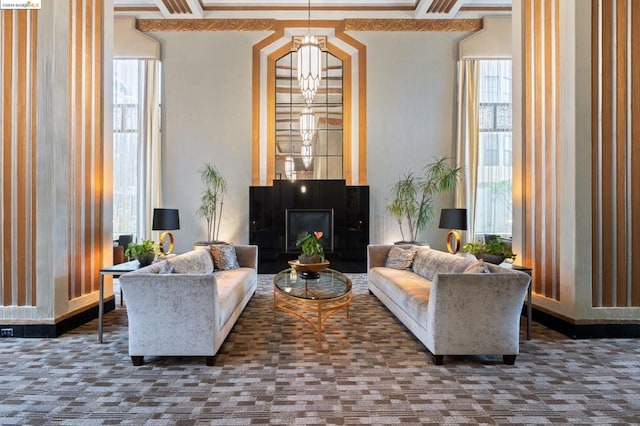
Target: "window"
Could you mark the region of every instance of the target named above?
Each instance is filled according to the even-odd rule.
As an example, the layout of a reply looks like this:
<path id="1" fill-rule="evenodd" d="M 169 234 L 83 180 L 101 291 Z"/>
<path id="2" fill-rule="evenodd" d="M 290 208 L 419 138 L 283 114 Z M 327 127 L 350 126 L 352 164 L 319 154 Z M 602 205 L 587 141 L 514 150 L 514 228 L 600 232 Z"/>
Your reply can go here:
<path id="1" fill-rule="evenodd" d="M 285 179 L 289 177 L 296 179 L 343 179 L 343 65 L 341 59 L 326 51 L 322 53 L 322 71 L 320 87 L 311 104 L 311 108 L 315 116 L 316 129 L 312 144 L 312 161 L 306 168 L 301 154 L 302 144 L 299 122 L 300 113 L 306 106 L 299 88 L 296 72 L 297 62 L 297 52 L 293 51 L 288 53 L 276 61 L 275 163 L 275 179 Z"/>
<path id="2" fill-rule="evenodd" d="M 160 206 L 160 161 L 161 157 L 160 128 L 160 97 L 161 63 L 153 59 L 114 59 L 113 98 L 113 233 L 114 240 L 121 234 L 133 235 L 134 240 L 149 239 L 152 233 L 151 222 L 153 208 Z"/>
<path id="3" fill-rule="evenodd" d="M 510 239 L 512 233 L 512 131 L 511 108 L 512 104 L 511 93 L 511 60 L 481 60 L 479 75 L 479 151 L 476 202 L 475 239 L 482 239 L 484 234 L 496 234 Z"/>
<path id="4" fill-rule="evenodd" d="M 113 236 L 115 240 L 120 234 L 132 234 L 137 239 L 137 226 L 139 180 L 140 150 L 140 115 L 141 73 L 142 67 L 141 61 L 135 60 L 114 60 L 113 115 Z"/>

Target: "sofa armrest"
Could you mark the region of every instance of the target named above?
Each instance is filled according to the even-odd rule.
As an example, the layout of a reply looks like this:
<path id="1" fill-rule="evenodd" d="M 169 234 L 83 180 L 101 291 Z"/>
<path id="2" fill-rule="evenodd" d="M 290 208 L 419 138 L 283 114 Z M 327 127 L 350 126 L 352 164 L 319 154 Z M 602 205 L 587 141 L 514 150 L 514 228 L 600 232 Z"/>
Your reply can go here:
<path id="1" fill-rule="evenodd" d="M 525 273 L 480 274 L 440 273 L 435 275 L 432 285 L 427 308 L 427 347 L 435 354 L 471 354 L 480 353 L 517 354 L 519 339 L 519 321 L 530 278 Z"/>
<path id="2" fill-rule="evenodd" d="M 252 268 L 257 270 L 258 260 L 258 249 L 257 245 L 234 245 L 238 262 L 241 267 L 247 267 Z"/>
<path id="3" fill-rule="evenodd" d="M 367 271 L 374 267 L 382 267 L 386 265 L 386 259 L 389 251 L 393 245 L 387 244 L 381 245 L 377 245 L 371 244 L 367 246 Z"/>

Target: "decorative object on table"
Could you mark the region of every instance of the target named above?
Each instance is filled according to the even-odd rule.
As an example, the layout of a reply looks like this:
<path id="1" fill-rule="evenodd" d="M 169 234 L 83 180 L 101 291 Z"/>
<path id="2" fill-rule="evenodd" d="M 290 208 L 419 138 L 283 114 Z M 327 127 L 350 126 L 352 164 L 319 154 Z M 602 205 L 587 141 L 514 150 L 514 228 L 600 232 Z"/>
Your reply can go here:
<path id="1" fill-rule="evenodd" d="M 446 243 L 449 253 L 454 254 L 460 250 L 461 242 L 461 237 L 458 230 L 467 230 L 467 209 L 463 208 L 449 208 L 447 209 L 442 209 L 441 212 L 439 224 L 439 228 L 444 229 L 450 229 L 449 234 L 448 232 Z"/>
<path id="2" fill-rule="evenodd" d="M 172 253 L 174 246 L 174 239 L 173 234 L 169 231 L 180 229 L 179 216 L 178 209 L 155 208 L 153 212 L 152 230 L 157 231 L 164 231 L 160 234 L 158 246 L 161 252 L 165 255 Z M 164 249 L 164 241 L 166 237 L 169 237 L 169 246 L 167 250 Z"/>
<path id="3" fill-rule="evenodd" d="M 462 250 L 474 255 L 477 258 L 493 264 L 500 264 L 506 259 L 515 259 L 517 255 L 513 253 L 511 246 L 507 241 L 500 237 L 496 236 L 487 242 L 478 241 L 465 244 Z"/>
<path id="4" fill-rule="evenodd" d="M 297 272 L 300 273 L 302 278 L 307 279 L 312 279 L 318 277 L 318 272 L 322 271 L 330 266 L 330 262 L 326 259 L 320 262 L 316 263 L 300 263 L 298 259 L 288 261 L 289 265 Z"/>
<path id="5" fill-rule="evenodd" d="M 328 262 L 324 266 L 324 251 L 321 239 L 323 236 L 323 231 L 314 231 L 314 233 L 304 232 L 299 235 L 295 245 L 303 251 L 298 258 L 298 263 L 302 265 L 318 265 L 322 270 L 328 266 Z M 318 272 L 310 269 L 304 270 L 295 268 L 298 272 L 302 272 L 304 278 L 314 278 Z"/>
<path id="6" fill-rule="evenodd" d="M 434 210 L 433 197 L 438 194 L 453 189 L 456 185 L 461 175 L 461 168 L 449 165 L 449 157 L 441 157 L 426 165 L 421 176 L 411 172 L 407 173 L 391 186 L 391 200 L 386 209 L 391 213 L 398 223 L 403 242 L 413 244 L 417 243 L 418 233 L 428 225 L 432 219 Z M 409 240 L 405 238 L 404 227 L 405 220 L 407 222 Z"/>
<path id="7" fill-rule="evenodd" d="M 130 242 L 125 252 L 125 256 L 129 259 L 137 259 L 141 267 L 147 266 L 151 264 L 155 258 L 156 254 L 156 247 L 154 242 L 150 240 L 142 240 L 140 243 Z"/>
<path id="8" fill-rule="evenodd" d="M 217 169 L 209 163 L 205 163 L 204 167 L 200 171 L 200 176 L 204 187 L 202 191 L 200 202 L 200 206 L 197 211 L 197 216 L 205 219 L 207 226 L 207 237 L 208 241 L 202 241 L 195 244 L 200 245 L 207 245 L 215 243 L 219 243 L 218 238 L 222 214 L 224 195 L 227 190 L 227 181 Z"/>

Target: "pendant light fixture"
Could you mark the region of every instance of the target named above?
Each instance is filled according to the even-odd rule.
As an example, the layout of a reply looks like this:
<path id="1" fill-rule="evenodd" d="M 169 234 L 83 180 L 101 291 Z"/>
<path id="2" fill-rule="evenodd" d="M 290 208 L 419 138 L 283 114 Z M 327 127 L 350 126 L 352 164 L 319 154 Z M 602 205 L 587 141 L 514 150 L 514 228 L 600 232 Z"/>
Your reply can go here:
<path id="1" fill-rule="evenodd" d="M 313 159 L 313 151 L 311 142 L 304 142 L 301 148 L 301 155 L 303 163 L 305 170 L 307 170 L 311 164 L 311 163 Z"/>
<path id="2" fill-rule="evenodd" d="M 300 133 L 303 143 L 311 143 L 315 132 L 315 116 L 313 112 L 310 107 L 305 107 L 300 115 L 299 120 Z"/>
<path id="3" fill-rule="evenodd" d="M 289 156 L 287 156 L 285 160 L 285 175 L 287 179 L 295 179 L 295 162 L 293 157 Z"/>
<path id="4" fill-rule="evenodd" d="M 321 49 L 317 38 L 310 33 L 310 0 L 308 2 L 308 34 L 303 39 L 297 50 L 297 57 L 298 61 L 297 74 L 300 88 L 304 99 L 307 104 L 311 103 L 318 89 L 321 78 Z"/>

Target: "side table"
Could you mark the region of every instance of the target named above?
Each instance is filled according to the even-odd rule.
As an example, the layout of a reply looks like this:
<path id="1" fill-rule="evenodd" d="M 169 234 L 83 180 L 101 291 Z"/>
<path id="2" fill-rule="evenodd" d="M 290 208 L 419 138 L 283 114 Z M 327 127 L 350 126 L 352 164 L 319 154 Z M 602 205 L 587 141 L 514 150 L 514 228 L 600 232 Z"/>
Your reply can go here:
<path id="1" fill-rule="evenodd" d="M 531 334 L 532 312 L 532 286 L 533 282 L 530 280 L 527 292 L 527 321 L 526 336 L 526 340 L 531 340 Z M 510 269 L 523 272 L 527 274 L 532 278 L 532 268 L 525 266 L 510 264 Z"/>
<path id="2" fill-rule="evenodd" d="M 140 268 L 140 263 L 136 260 L 131 261 L 111 266 L 100 269 L 99 296 L 98 332 L 99 343 L 103 343 L 103 326 L 104 304 L 104 275 L 118 276 L 128 272 L 134 271 Z"/>

